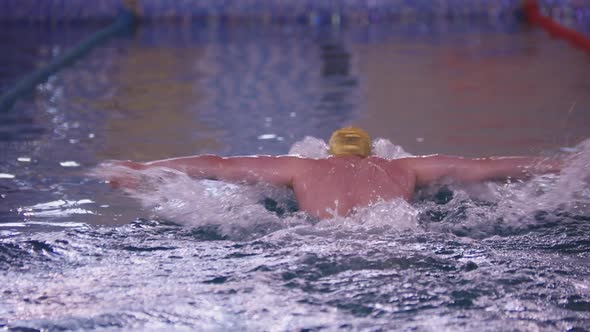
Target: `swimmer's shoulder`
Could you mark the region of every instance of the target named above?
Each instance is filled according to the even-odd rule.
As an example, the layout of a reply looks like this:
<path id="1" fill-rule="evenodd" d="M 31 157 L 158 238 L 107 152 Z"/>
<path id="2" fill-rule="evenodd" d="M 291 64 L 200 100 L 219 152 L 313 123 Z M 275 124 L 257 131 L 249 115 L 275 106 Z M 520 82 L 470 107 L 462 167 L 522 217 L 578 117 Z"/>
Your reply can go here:
<path id="1" fill-rule="evenodd" d="M 421 158 L 419 157 L 406 157 L 394 159 L 385 159 L 377 157 L 376 163 L 378 162 L 389 170 L 398 173 L 400 172 L 405 173 L 409 173 L 413 172 L 416 166 L 416 162 Z"/>
<path id="2" fill-rule="evenodd" d="M 305 157 L 297 155 L 282 155 L 274 157 L 281 161 L 293 168 L 296 168 L 301 170 L 305 169 L 316 168 L 329 165 L 328 158 L 313 158 Z"/>

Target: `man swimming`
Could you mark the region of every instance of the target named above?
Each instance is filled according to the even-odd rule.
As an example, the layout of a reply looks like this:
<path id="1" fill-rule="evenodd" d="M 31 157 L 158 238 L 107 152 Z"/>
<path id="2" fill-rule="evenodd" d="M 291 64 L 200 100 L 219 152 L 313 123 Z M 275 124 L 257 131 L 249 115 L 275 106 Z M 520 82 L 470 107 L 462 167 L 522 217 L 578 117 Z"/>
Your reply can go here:
<path id="1" fill-rule="evenodd" d="M 370 205 L 381 200 L 386 201 L 401 198 L 410 201 L 417 188 L 445 181 L 452 181 L 465 183 L 491 180 L 516 179 L 524 179 L 536 174 L 559 172 L 563 165 L 563 161 L 534 157 L 511 157 L 469 158 L 435 155 L 388 160 L 371 155 L 371 138 L 364 130 L 352 126 L 334 131 L 329 141 L 330 157 L 323 159 L 315 159 L 292 156 L 260 156 L 222 157 L 214 155 L 202 155 L 169 159 L 140 163 L 130 161 L 116 162 L 114 164 L 137 170 L 158 167 L 162 167 L 177 170 L 197 179 L 211 179 L 234 182 L 253 183 L 263 182 L 279 186 L 287 186 L 292 188 L 301 210 L 311 215 L 322 219 L 351 214 L 358 208 Z M 109 179 L 114 185 L 129 186 L 124 177 L 113 176 Z"/>

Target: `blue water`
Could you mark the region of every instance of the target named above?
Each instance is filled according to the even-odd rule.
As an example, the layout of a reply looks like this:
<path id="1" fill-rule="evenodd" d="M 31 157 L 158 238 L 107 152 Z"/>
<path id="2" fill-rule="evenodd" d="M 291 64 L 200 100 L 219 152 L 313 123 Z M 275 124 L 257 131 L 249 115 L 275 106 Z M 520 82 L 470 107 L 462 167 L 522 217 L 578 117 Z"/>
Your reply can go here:
<path id="1" fill-rule="evenodd" d="M 582 331 L 590 327 L 590 235 L 589 146 L 583 142 L 589 132 L 588 57 L 566 44 L 512 22 L 441 22 L 437 23 L 313 28 L 299 25 L 147 25 L 112 42 L 52 78 L 0 119 L 0 326 L 8 330 L 140 330 L 144 331 L 225 330 L 357 330 L 482 331 L 515 330 Z M 126 193 L 113 189 L 87 173 L 105 159 L 147 160 L 198 153 L 237 154 L 301 154 L 321 157 L 329 132 L 346 124 L 360 124 L 375 136 L 375 152 L 386 158 L 437 152 L 472 156 L 513 154 L 578 155 L 561 175 L 539 177 L 524 183 L 437 187 L 420 191 L 413 202 L 383 202 L 359 211 L 355 216 L 317 222 L 298 211 L 290 191 L 261 185 L 256 187 L 193 180 L 161 170 L 144 174 L 144 189 Z M 12 69 L 0 79 L 2 89 L 53 55 L 16 37 L 11 44 L 25 56 L 4 56 L 2 62 Z M 41 40 L 50 40 L 49 50 L 66 47 L 76 40 L 52 30 L 38 32 Z M 30 27 L 14 28 L 14 35 L 30 33 Z"/>

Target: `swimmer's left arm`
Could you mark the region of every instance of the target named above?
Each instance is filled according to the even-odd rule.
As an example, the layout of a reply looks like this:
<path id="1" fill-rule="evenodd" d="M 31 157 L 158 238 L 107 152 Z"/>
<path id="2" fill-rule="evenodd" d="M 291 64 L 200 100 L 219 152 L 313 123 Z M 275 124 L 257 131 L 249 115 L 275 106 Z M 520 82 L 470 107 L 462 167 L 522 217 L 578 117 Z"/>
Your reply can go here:
<path id="1" fill-rule="evenodd" d="M 238 182 L 254 183 L 263 182 L 279 185 L 290 186 L 298 171 L 302 169 L 310 160 L 293 156 L 255 156 L 233 157 L 222 157 L 214 155 L 198 155 L 200 156 L 185 157 L 161 160 L 143 163 L 133 163 L 126 166 L 135 169 L 143 169 L 155 167 L 165 167 L 181 171 L 192 177 L 204 179 L 211 179 Z"/>
<path id="2" fill-rule="evenodd" d="M 510 178 L 515 179 L 525 179 L 537 174 L 554 173 L 560 172 L 564 165 L 564 161 L 559 159 L 552 159 L 537 157 L 500 157 L 478 158 L 467 158 L 448 156 L 434 155 L 430 156 L 411 158 L 406 158 L 405 163 L 415 172 L 417 185 L 428 185 L 445 178 L 460 182 L 475 182 L 491 180 L 502 180 Z"/>

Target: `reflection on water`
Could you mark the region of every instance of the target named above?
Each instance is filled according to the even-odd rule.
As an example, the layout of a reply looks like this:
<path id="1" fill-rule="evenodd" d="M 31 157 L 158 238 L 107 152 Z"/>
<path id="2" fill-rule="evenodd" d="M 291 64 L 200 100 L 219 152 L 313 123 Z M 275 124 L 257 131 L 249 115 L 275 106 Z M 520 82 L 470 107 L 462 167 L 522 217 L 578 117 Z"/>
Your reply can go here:
<path id="1" fill-rule="evenodd" d="M 563 145 L 574 145 L 587 136 L 590 118 L 585 111 L 590 106 L 590 95 L 586 93 L 590 83 L 585 77 L 590 74 L 587 56 L 582 52 L 566 48 L 566 44 L 544 39 L 542 35 L 532 31 L 526 34 L 516 34 L 509 37 L 492 33 L 486 34 L 454 37 L 435 48 L 425 46 L 421 40 L 395 44 L 395 36 L 387 43 L 353 45 L 364 76 L 365 102 L 361 123 L 380 136 L 390 137 L 410 151 L 419 154 L 435 152 L 478 156 L 496 154 L 519 154 L 538 153 L 540 149 Z"/>
<path id="2" fill-rule="evenodd" d="M 199 70 L 190 64 L 200 61 L 204 52 L 202 47 L 176 49 L 172 47 L 164 47 L 137 45 L 126 50 L 119 61 L 107 75 L 109 84 L 117 87 L 112 93 L 95 101 L 90 101 L 90 106 L 114 115 L 104 128 L 109 134 L 104 145 L 99 153 L 101 158 L 110 158 L 125 154 L 126 158 L 138 160 L 159 159 L 174 155 L 199 152 L 206 149 L 217 150 L 224 144 L 213 138 L 218 136 L 217 131 L 197 116 L 201 112 L 195 111 L 204 96 L 199 83 L 200 75 Z M 160 138 L 154 140 L 154 135 Z"/>
<path id="3" fill-rule="evenodd" d="M 581 330 L 590 325 L 589 242 L 588 147 L 574 145 L 590 132 L 587 56 L 538 32 L 506 22 L 476 24 L 464 21 L 453 24 L 435 21 L 428 24 L 327 28 L 296 26 L 220 25 L 142 26 L 137 34 L 114 41 L 42 84 L 32 98 L 19 102 L 13 112 L 0 115 L 0 328 L 61 330 L 393 330 Z M 88 176 L 87 171 L 104 159 L 150 159 L 198 153 L 242 154 L 291 152 L 320 157 L 326 153 L 324 140 L 334 128 L 351 123 L 361 124 L 375 137 L 387 138 L 375 142 L 375 152 L 386 157 L 437 152 L 477 155 L 488 154 L 584 151 L 561 177 L 541 177 L 525 183 L 437 188 L 423 191 L 413 203 L 384 201 L 343 220 L 311 221 L 298 212 L 290 192 L 266 187 L 246 187 L 154 174 L 142 184 L 149 189 L 130 197 Z M 38 54 L 30 51 L 32 63 Z"/>

